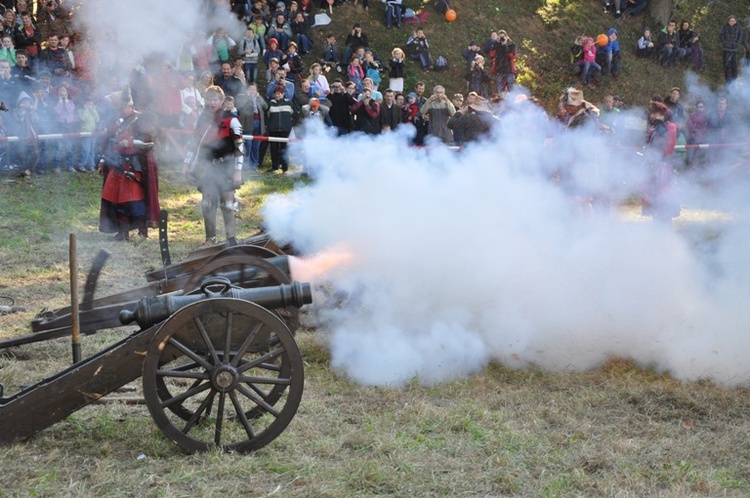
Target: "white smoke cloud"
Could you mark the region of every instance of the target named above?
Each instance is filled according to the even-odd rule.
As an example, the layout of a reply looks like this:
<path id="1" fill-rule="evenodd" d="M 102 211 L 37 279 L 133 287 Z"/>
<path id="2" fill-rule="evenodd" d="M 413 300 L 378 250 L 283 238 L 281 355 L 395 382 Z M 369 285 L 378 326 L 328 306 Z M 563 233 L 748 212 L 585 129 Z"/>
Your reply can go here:
<path id="1" fill-rule="evenodd" d="M 201 32 L 206 37 L 210 36 L 212 28 L 222 27 L 236 39 L 244 34 L 243 26 L 228 10 L 227 6 L 220 6 L 208 16 L 203 6 L 205 2 L 200 0 L 92 0 L 86 2 L 75 13 L 74 19 L 78 28 L 83 28 L 89 37 L 100 56 L 103 67 L 121 69 L 125 75 L 133 64 L 140 64 L 145 58 L 158 54 L 176 58 L 182 44 L 189 40 L 195 40 Z"/>
<path id="2" fill-rule="evenodd" d="M 732 386 L 750 381 L 750 345 L 749 266 L 745 255 L 750 228 L 737 214 L 743 210 L 734 204 L 734 221 L 722 225 L 682 222 L 680 230 L 644 219 L 624 221 L 617 210 L 595 209 L 593 216 L 573 200 L 570 188 L 549 181 L 550 172 L 560 170 L 584 192 L 613 192 L 613 204 L 636 192 L 646 168 L 640 155 L 607 147 L 605 138 L 594 134 L 568 133 L 548 141 L 535 111 L 528 110 L 506 118 L 494 141 L 455 153 L 438 147 L 426 151 L 407 148 L 406 135 L 334 138 L 324 132 L 308 130 L 307 139 L 295 146 L 295 153 L 315 179 L 312 184 L 269 200 L 262 211 L 273 238 L 292 242 L 306 255 L 344 246 L 355 255 L 351 262 L 328 275 L 338 300 L 321 298 L 322 333 L 329 332 L 333 367 L 362 384 L 399 385 L 415 377 L 428 384 L 480 372 L 492 359 L 516 369 L 533 365 L 552 370 L 587 370 L 615 357 L 630 358 L 644 366 L 666 371 L 681 379 L 709 378 Z M 727 208 L 726 190 L 703 191 L 699 207 Z M 686 206 L 685 219 L 700 213 Z"/>

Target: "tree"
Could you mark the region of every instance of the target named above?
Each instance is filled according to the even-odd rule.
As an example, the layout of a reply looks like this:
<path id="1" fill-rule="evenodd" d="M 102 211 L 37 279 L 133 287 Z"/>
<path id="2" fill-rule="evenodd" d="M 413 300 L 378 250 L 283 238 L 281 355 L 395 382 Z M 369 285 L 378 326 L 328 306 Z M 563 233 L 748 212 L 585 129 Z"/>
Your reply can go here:
<path id="1" fill-rule="evenodd" d="M 671 17 L 672 9 L 672 0 L 650 0 L 649 12 L 652 17 L 658 21 L 663 25 L 667 25 L 667 24 Z"/>

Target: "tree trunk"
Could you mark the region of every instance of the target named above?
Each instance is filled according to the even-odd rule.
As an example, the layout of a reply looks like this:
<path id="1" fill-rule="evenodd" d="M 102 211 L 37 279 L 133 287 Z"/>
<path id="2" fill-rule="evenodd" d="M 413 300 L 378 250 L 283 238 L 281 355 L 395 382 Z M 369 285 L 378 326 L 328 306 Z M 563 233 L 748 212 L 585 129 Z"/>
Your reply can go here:
<path id="1" fill-rule="evenodd" d="M 650 0 L 649 12 L 651 16 L 662 24 L 666 26 L 671 17 L 672 9 L 672 0 Z"/>

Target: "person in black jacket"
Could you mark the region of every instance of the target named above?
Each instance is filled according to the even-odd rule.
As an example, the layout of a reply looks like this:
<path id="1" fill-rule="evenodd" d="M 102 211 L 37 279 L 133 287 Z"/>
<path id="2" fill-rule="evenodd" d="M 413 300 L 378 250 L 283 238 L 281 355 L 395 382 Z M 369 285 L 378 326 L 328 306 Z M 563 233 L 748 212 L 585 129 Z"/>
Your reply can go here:
<path id="1" fill-rule="evenodd" d="M 738 48 L 742 41 L 742 30 L 740 26 L 737 22 L 736 16 L 732 15 L 727 20 L 721 31 L 720 36 L 723 52 L 723 62 L 725 74 L 725 84 L 729 84 L 738 77 Z"/>
<path id="2" fill-rule="evenodd" d="M 266 121 L 266 125 L 269 137 L 288 139 L 294 125 L 296 117 L 295 107 L 290 99 L 284 96 L 284 86 L 279 85 L 274 88 L 273 97 L 269 103 L 268 113 Z M 287 144 L 287 140 L 282 141 L 272 141 L 270 144 L 272 163 L 272 170 L 278 174 L 288 171 L 288 160 L 286 156 Z"/>
<path id="3" fill-rule="evenodd" d="M 327 97 L 331 104 L 329 115 L 333 124 L 336 129 L 339 136 L 349 134 L 352 129 L 352 117 L 349 108 L 357 102 L 353 96 L 354 91 L 349 91 L 339 79 L 335 79 L 331 86 L 331 92 Z M 355 86 L 353 82 L 349 82 L 349 86 L 353 87 Z"/>

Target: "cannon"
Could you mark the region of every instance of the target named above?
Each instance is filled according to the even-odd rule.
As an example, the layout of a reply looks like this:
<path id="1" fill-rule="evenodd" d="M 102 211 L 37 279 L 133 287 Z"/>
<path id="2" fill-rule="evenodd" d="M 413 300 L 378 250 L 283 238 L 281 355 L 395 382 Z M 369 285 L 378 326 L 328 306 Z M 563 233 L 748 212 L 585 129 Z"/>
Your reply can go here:
<path id="1" fill-rule="evenodd" d="M 144 286 L 109 296 L 94 298 L 99 276 L 109 256 L 106 251 L 100 251 L 93 262 L 85 283 L 83 298 L 79 306 L 80 314 L 79 322 L 80 332 L 89 335 L 101 330 L 120 326 L 118 314 L 121 309 L 132 309 L 142 297 L 150 297 L 178 292 L 189 293 L 199 288 L 202 281 L 211 276 L 221 275 L 239 287 L 250 288 L 291 283 L 291 279 L 288 256 L 277 254 L 261 246 L 247 245 L 239 245 L 222 249 L 220 247 L 201 258 L 193 257 L 189 266 L 173 265 L 167 273 L 170 277 L 157 281 L 153 281 Z M 72 311 L 70 306 L 39 314 L 31 323 L 32 334 L 0 341 L 0 349 L 64 337 L 71 334 L 72 320 Z M 298 313 L 295 308 L 282 310 L 282 317 L 293 332 L 298 326 Z"/>
<path id="2" fill-rule="evenodd" d="M 140 299 L 135 307 L 122 309 L 118 317 L 124 324 L 139 323 L 140 329 L 119 342 L 80 362 L 9 397 L 0 397 L 0 444 L 11 444 L 28 438 L 141 376 L 144 399 L 152 418 L 161 432 L 188 453 L 216 448 L 243 453 L 251 452 L 268 444 L 282 433 L 295 415 L 303 393 L 303 362 L 292 332 L 274 310 L 299 308 L 312 302 L 310 283 L 295 283 L 245 289 L 235 286 L 227 277 L 214 277 L 203 282 L 196 293 L 152 296 Z"/>

